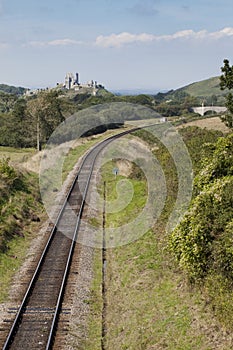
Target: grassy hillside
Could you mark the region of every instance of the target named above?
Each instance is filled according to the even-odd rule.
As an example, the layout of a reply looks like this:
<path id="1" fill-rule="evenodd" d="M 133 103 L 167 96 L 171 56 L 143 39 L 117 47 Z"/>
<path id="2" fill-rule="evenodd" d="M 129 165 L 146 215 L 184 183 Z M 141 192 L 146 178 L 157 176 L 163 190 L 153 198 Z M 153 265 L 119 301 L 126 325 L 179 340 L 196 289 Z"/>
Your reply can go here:
<path id="1" fill-rule="evenodd" d="M 211 95 L 221 96 L 225 94 L 225 92 L 220 90 L 219 83 L 219 77 L 215 77 L 205 80 L 201 81 L 190 84 L 175 91 L 183 91 L 191 95 L 196 97 L 205 96 L 213 96 Z"/>
<path id="2" fill-rule="evenodd" d="M 225 101 L 224 95 L 225 96 L 226 95 L 226 91 L 224 91 L 220 90 L 219 83 L 220 81 L 218 75 L 217 77 L 213 77 L 208 79 L 193 83 L 176 90 L 175 90 L 174 94 L 184 93 L 190 95 L 194 97 L 196 97 L 200 104 L 204 99 L 204 101 L 205 105 L 209 104 L 210 105 L 214 104 L 215 105 L 224 105 Z"/>
<path id="3" fill-rule="evenodd" d="M 169 100 L 180 101 L 186 97 L 191 96 L 196 99 L 197 105 L 201 104 L 204 100 L 205 105 L 210 104 L 214 104 L 223 105 L 225 101 L 224 96 L 226 95 L 226 91 L 221 91 L 219 85 L 220 81 L 218 76 L 214 77 L 208 79 L 197 82 L 195 82 L 175 90 L 168 91 L 167 93 L 160 93 L 155 96 L 158 99 L 167 101 Z"/>
<path id="4" fill-rule="evenodd" d="M 23 95 L 25 91 L 26 93 L 26 88 L 20 87 L 10 86 L 6 84 L 0 84 L 0 91 L 4 91 L 2 92 L 18 95 Z"/>
<path id="5" fill-rule="evenodd" d="M 23 237 L 24 226 L 27 222 L 39 220 L 36 213 L 40 199 L 38 184 L 37 179 L 33 176 L 26 173 L 24 174 L 20 172 L 9 164 L 9 159 L 0 159 L 0 253 L 8 251 L 8 245 L 11 240 L 16 237 Z"/>
<path id="6" fill-rule="evenodd" d="M 9 294 L 9 288 L 13 277 L 24 260 L 31 241 L 37 233 L 41 224 L 40 220 L 45 218 L 42 203 L 41 204 L 37 175 L 21 171 L 9 164 L 9 159 L 4 158 L 0 160 L 0 303 L 6 300 Z"/>

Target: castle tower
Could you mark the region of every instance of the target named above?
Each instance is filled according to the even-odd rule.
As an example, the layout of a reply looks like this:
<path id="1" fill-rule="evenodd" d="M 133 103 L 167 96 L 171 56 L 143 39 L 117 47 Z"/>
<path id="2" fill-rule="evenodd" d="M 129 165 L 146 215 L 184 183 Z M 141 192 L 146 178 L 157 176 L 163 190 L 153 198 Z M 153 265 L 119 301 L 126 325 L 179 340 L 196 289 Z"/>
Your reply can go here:
<path id="1" fill-rule="evenodd" d="M 76 73 L 76 75 L 75 84 L 79 84 L 79 73 Z"/>
<path id="2" fill-rule="evenodd" d="M 67 89 L 71 89 L 73 82 L 74 77 L 72 73 L 67 73 L 65 77 L 65 86 Z"/>

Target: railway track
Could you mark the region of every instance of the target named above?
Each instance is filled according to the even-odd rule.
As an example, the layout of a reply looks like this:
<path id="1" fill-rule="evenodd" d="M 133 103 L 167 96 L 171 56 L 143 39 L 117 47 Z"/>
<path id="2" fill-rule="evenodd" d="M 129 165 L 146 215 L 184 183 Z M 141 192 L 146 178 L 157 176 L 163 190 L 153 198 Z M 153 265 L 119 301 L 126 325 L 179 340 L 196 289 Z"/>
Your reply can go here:
<path id="1" fill-rule="evenodd" d="M 3 347 L 3 350 L 11 349 L 15 350 L 26 349 L 52 349 L 55 337 L 59 315 L 62 311 L 61 307 L 76 240 L 79 231 L 80 223 L 85 204 L 86 197 L 94 167 L 96 158 L 105 147 L 115 139 L 138 129 L 138 127 L 111 137 L 103 141 L 93 148 L 83 159 L 76 177 L 73 182 L 64 202 L 37 266 L 20 306 L 17 311 L 16 315 Z"/>

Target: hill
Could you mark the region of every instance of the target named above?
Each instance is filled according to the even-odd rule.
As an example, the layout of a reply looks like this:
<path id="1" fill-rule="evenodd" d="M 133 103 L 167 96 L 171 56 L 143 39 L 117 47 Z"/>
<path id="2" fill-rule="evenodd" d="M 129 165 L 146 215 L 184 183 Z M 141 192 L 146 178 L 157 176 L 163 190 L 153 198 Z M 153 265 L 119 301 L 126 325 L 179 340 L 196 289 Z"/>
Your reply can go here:
<path id="1" fill-rule="evenodd" d="M 0 91 L 11 94 L 18 95 L 23 95 L 26 91 L 28 89 L 21 87 L 10 86 L 6 84 L 0 84 Z"/>
<path id="2" fill-rule="evenodd" d="M 176 90 L 177 91 L 182 91 L 187 93 L 195 97 L 208 97 L 214 95 L 218 96 L 222 96 L 226 93 L 224 91 L 220 90 L 219 83 L 219 76 L 215 77 L 204 80 L 197 82 L 192 83 L 188 85 Z"/>
<path id="3" fill-rule="evenodd" d="M 160 93 L 155 96 L 161 100 L 179 100 L 187 96 L 191 96 L 196 98 L 199 105 L 204 100 L 205 104 L 214 104 L 223 105 L 225 101 L 224 97 L 226 94 L 226 92 L 221 90 L 219 85 L 220 81 L 218 76 L 214 77 L 208 79 L 192 83 L 180 88 L 175 90 L 171 90 L 166 93 Z"/>

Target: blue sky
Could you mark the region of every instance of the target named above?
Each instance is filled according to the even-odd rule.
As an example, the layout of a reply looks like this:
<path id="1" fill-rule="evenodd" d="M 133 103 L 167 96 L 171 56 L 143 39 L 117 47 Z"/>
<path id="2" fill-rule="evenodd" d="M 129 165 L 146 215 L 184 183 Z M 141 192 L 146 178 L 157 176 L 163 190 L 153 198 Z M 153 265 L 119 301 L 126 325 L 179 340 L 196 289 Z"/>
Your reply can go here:
<path id="1" fill-rule="evenodd" d="M 0 83 L 4 83 L 29 87 L 38 87 L 55 86 L 57 82 L 62 82 L 66 72 L 79 72 L 81 83 L 92 79 L 104 84 L 108 89 L 146 89 L 163 90 L 180 87 L 189 83 L 218 75 L 224 58 L 233 59 L 233 0 L 159 0 L 57 0 L 0 0 Z"/>

